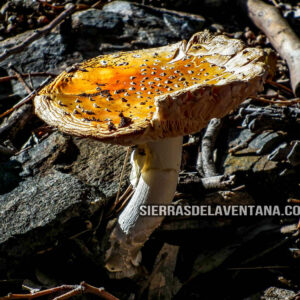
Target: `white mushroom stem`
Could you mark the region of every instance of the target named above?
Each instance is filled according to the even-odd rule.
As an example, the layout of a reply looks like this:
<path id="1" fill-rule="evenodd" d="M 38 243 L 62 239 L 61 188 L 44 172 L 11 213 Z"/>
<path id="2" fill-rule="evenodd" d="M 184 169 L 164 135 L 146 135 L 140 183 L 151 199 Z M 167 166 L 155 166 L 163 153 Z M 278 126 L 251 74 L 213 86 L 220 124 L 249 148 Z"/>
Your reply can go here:
<path id="1" fill-rule="evenodd" d="M 139 264 L 141 259 L 141 255 L 140 250 L 148 239 L 152 232 L 161 224 L 163 217 L 142 216 L 140 209 L 141 205 L 171 204 L 176 189 L 181 160 L 182 146 L 182 137 L 175 137 L 148 143 L 143 145 L 139 145 L 134 154 L 135 170 L 141 170 L 141 174 L 133 196 L 130 201 L 118 217 L 117 223 L 110 236 L 110 247 L 107 253 L 106 268 L 112 272 L 119 272 L 118 277 L 130 277 L 135 274 L 136 268 Z"/>

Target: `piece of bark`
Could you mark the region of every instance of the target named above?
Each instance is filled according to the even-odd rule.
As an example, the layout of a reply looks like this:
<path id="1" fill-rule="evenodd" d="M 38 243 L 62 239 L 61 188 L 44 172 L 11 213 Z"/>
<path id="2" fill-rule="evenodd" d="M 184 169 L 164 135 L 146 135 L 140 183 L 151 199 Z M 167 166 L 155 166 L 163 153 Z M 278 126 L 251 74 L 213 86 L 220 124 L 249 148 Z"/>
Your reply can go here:
<path id="1" fill-rule="evenodd" d="M 281 15 L 277 8 L 271 5 L 267 4 L 260 0 L 240 0 L 239 2 L 246 11 L 253 22 L 258 28 L 264 32 L 274 47 L 279 53 L 282 58 L 286 60 L 290 73 L 291 84 L 294 94 L 299 97 L 300 95 L 300 40 L 285 19 Z"/>

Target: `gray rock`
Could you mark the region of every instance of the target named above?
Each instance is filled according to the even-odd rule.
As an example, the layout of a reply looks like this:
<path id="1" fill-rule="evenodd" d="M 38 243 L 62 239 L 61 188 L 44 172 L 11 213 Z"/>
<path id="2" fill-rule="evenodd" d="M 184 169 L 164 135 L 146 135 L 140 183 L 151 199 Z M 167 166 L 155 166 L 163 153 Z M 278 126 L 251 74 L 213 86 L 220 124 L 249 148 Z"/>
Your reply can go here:
<path id="1" fill-rule="evenodd" d="M 46 170 L 51 169 L 58 159 L 60 157 L 65 153 L 69 151 L 69 153 L 72 151 L 70 137 L 61 134 L 56 132 L 40 143 L 36 145 L 32 145 L 27 149 L 22 151 L 17 155 L 12 156 L 8 162 L 4 162 L 0 164 L 0 194 L 7 193 L 14 188 L 22 179 L 24 177 L 32 176 Z"/>
<path id="2" fill-rule="evenodd" d="M 45 249 L 67 236 L 71 236 L 85 229 L 85 221 L 93 216 L 95 212 L 111 198 L 116 196 L 119 185 L 119 179 L 124 160 L 126 148 L 102 143 L 98 141 L 67 136 L 55 131 L 50 136 L 39 143 L 15 156 L 12 156 L 9 162 L 0 165 L 0 221 L 0 265 L 5 269 L 12 259 L 33 254 L 41 249 Z M 127 188 L 130 168 L 128 163 L 121 189 Z M 72 227 L 73 222 L 77 223 Z"/>
<path id="3" fill-rule="evenodd" d="M 73 176 L 56 171 L 52 171 L 46 174 L 27 179 L 11 192 L 0 196 L 0 264 L 1 268 L 5 268 L 10 261 L 6 259 L 16 258 L 32 254 L 48 246 L 65 237 L 71 236 L 78 232 L 79 228 L 85 228 L 85 220 L 88 219 L 101 204 L 101 199 L 96 191 L 80 181 Z M 97 203 L 93 205 L 90 203 Z"/>
<path id="4" fill-rule="evenodd" d="M 82 52 L 84 58 L 89 58 L 101 54 L 101 47 L 102 43 L 110 45 L 113 44 L 117 44 L 118 48 L 122 44 L 122 40 L 120 37 L 123 33 L 123 28 L 124 26 L 121 16 L 111 12 L 106 12 L 106 13 L 101 10 L 94 9 L 90 9 L 85 11 L 75 13 L 72 17 L 72 26 L 76 34 L 76 39 L 74 39 L 75 47 L 78 51 Z M 107 52 L 110 52 L 115 48 L 113 47 L 107 46 Z"/>
<path id="5" fill-rule="evenodd" d="M 108 36 L 112 34 L 116 34 L 125 26 L 123 23 L 122 17 L 115 13 L 109 11 L 105 13 L 101 10 L 91 8 L 90 9 L 75 13 L 72 17 L 72 27 L 81 31 L 84 27 L 87 36 L 95 36 L 99 30 L 103 31 L 104 35 Z"/>
<path id="6" fill-rule="evenodd" d="M 160 10 L 139 4 L 122 1 L 115 1 L 105 5 L 101 11 L 95 9 L 91 9 L 81 12 L 75 13 L 72 18 L 73 27 L 77 34 L 77 49 L 85 48 L 90 56 L 99 50 L 103 53 L 107 53 L 113 50 L 129 50 L 144 47 L 149 47 L 160 46 L 180 40 L 189 38 L 194 33 L 201 29 L 205 20 L 199 16 L 178 13 L 166 10 Z M 87 43 L 87 36 L 93 37 L 92 41 Z"/>
<path id="7" fill-rule="evenodd" d="M 229 147 L 234 147 L 242 143 L 246 140 L 250 139 L 250 137 L 254 136 L 254 132 L 253 134 L 248 128 L 245 128 L 245 129 L 237 131 L 238 130 L 232 130 L 229 134 Z"/>
<path id="8" fill-rule="evenodd" d="M 234 154 L 226 154 L 223 165 L 225 175 L 226 174 L 233 174 L 239 171 L 246 172 L 252 171 L 255 172 L 269 171 L 274 170 L 278 167 L 278 163 L 274 161 L 270 161 L 267 155 L 262 155 L 270 152 L 277 144 L 281 142 L 284 136 L 282 133 L 275 132 L 273 133 L 267 132 L 263 132 L 253 139 L 248 145 L 246 143 L 245 148 L 238 151 Z M 239 131 L 233 129 L 229 135 L 229 142 L 230 148 L 240 144 L 244 144 L 253 134 L 251 130 L 247 128 Z"/>
<path id="9" fill-rule="evenodd" d="M 292 165 L 293 166 L 298 166 L 300 163 L 300 142 L 296 140 L 289 143 L 283 143 L 274 150 L 269 156 L 269 160 L 278 161 L 286 161 Z"/>
<path id="10" fill-rule="evenodd" d="M 79 155 L 72 165 L 72 174 L 77 177 L 82 181 L 96 188 L 109 199 L 116 196 L 119 185 L 121 170 L 123 166 L 125 157 L 126 150 L 127 148 L 121 146 L 105 144 L 95 140 L 75 138 L 72 141 L 79 151 Z M 129 182 L 129 175 L 131 168 L 128 160 L 123 181 L 121 185 L 122 190 L 128 186 Z"/>
<path id="11" fill-rule="evenodd" d="M 62 134 L 58 132 L 55 132 L 45 139 L 40 143 L 22 152 L 16 156 L 12 156 L 10 160 L 17 162 L 23 166 L 23 170 L 28 170 L 29 174 L 34 175 L 44 170 L 51 168 L 57 161 L 60 156 L 68 151 L 68 149 L 72 147 L 71 138 Z"/>
<path id="12" fill-rule="evenodd" d="M 178 12 L 165 9 L 161 9 L 136 3 L 132 3 L 124 1 L 114 1 L 109 3 L 103 7 L 103 11 L 107 12 L 111 12 L 119 14 L 123 17 L 124 23 L 131 18 L 133 22 L 136 22 L 136 25 L 140 24 L 143 28 L 150 27 L 148 28 L 151 32 L 151 26 L 158 29 L 161 24 L 162 28 L 167 26 L 167 30 L 166 34 L 168 34 L 168 30 L 173 31 L 175 29 L 170 26 L 174 26 L 178 29 L 182 29 L 185 27 L 190 27 L 191 31 L 189 32 L 174 32 L 173 38 L 181 37 L 181 39 L 187 38 L 196 31 L 201 29 L 204 24 L 205 20 L 202 16 Z M 149 20 L 146 19 L 149 17 Z"/>
<path id="13" fill-rule="evenodd" d="M 22 177 L 34 176 L 52 169 L 69 173 L 88 185 L 97 188 L 101 194 L 108 198 L 115 197 L 119 184 L 120 173 L 124 162 L 126 147 L 105 144 L 95 140 L 72 137 L 56 131 L 40 143 L 22 152 L 16 156 L 12 156 L 10 160 L 10 164 L 6 164 L 2 167 L 7 171 L 7 165 L 11 166 L 11 173 L 15 174 L 19 171 L 18 177 L 14 180 L 20 181 Z M 130 165 L 128 161 L 124 179 L 121 186 L 124 189 L 129 183 Z"/>
<path id="14" fill-rule="evenodd" d="M 289 150 L 290 150 L 291 146 L 287 143 L 285 142 L 281 144 L 273 151 L 273 152 L 269 154 L 268 159 L 274 161 L 278 161 L 285 160 Z"/>
<path id="15" fill-rule="evenodd" d="M 285 134 L 278 132 L 267 132 L 267 131 L 262 133 L 254 139 L 249 143 L 249 147 L 256 149 L 259 149 L 255 152 L 258 154 L 265 154 L 272 150 L 279 143 L 284 139 Z"/>

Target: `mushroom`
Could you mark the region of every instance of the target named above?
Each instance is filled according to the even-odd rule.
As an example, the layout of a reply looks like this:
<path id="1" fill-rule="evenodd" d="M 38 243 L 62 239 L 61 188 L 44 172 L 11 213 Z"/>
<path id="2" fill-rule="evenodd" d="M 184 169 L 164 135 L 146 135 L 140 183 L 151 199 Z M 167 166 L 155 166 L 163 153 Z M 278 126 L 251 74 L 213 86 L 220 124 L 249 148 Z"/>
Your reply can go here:
<path id="1" fill-rule="evenodd" d="M 210 119 L 223 117 L 238 106 L 246 98 L 261 90 L 269 71 L 268 60 L 270 55 L 260 48 L 247 48 L 240 40 L 228 38 L 222 35 L 214 36 L 205 31 L 194 34 L 188 42 L 184 41 L 158 48 L 125 52 L 100 56 L 73 66 L 57 77 L 51 84 L 44 88 L 34 100 L 36 114 L 49 124 L 66 133 L 78 136 L 94 138 L 107 143 L 126 145 L 138 145 L 132 156 L 135 192 L 130 201 L 120 214 L 110 236 L 110 247 L 107 253 L 106 268 L 112 272 L 117 272 L 119 277 L 129 277 L 134 275 L 141 259 L 140 250 L 151 234 L 160 224 L 163 217 L 140 216 L 140 205 L 171 204 L 175 192 L 181 160 L 182 136 L 196 132 L 205 127 Z"/>

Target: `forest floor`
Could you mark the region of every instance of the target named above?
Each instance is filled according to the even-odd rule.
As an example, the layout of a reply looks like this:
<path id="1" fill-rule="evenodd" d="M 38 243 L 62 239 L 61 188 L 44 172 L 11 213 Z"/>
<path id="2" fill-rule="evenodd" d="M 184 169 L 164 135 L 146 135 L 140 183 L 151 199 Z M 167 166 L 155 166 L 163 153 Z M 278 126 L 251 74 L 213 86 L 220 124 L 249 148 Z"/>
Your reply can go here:
<path id="1" fill-rule="evenodd" d="M 36 292 L 64 284 L 78 284 L 82 281 L 105 289 L 119 299 L 183 299 L 294 300 L 299 299 L 300 281 L 300 241 L 299 237 L 300 193 L 300 107 L 299 90 L 294 88 L 299 79 L 289 71 L 287 61 L 281 57 L 272 38 L 255 26 L 240 1 L 218 0 L 211 1 L 187 0 L 121 2 L 88 0 L 68 1 L 0 0 L 0 115 L 6 112 L 22 99 L 41 86 L 47 77 L 53 78 L 68 67 L 85 59 L 118 51 L 156 47 L 190 38 L 197 31 L 208 29 L 214 33 L 240 39 L 249 47 L 272 48 L 277 58 L 276 70 L 266 83 L 264 91 L 244 102 L 239 109 L 223 119 L 220 127 L 213 133 L 216 141 L 206 154 L 202 142 L 207 130 L 184 137 L 183 157 L 177 190 L 174 200 L 175 205 L 198 204 L 211 206 L 224 205 L 245 205 L 278 207 L 282 211 L 290 205 L 294 213 L 290 216 L 274 215 L 269 216 L 167 217 L 143 247 L 142 271 L 134 279 L 114 279 L 104 268 L 104 257 L 109 219 L 103 217 L 113 204 L 119 187 L 119 179 L 126 152 L 125 147 L 102 144 L 96 141 L 68 136 L 45 124 L 35 115 L 30 101 L 0 118 L 0 300 L 10 293 Z M 274 1 L 264 2 L 276 8 L 295 34 L 300 36 L 300 3 L 296 1 Z M 213 153 L 215 170 L 223 178 L 216 186 L 208 187 L 204 184 L 206 175 L 203 160 Z M 38 33 L 70 6 L 70 2 L 76 4 L 75 10 L 48 33 Z M 10 49 L 30 38 L 35 33 L 37 38 L 20 49 L 17 53 L 10 53 Z M 121 191 L 125 191 L 129 183 L 130 164 L 127 163 Z M 81 299 L 92 299 L 98 296 L 86 294 L 75 296 Z M 299 55 L 294 61 L 300 67 Z"/>

